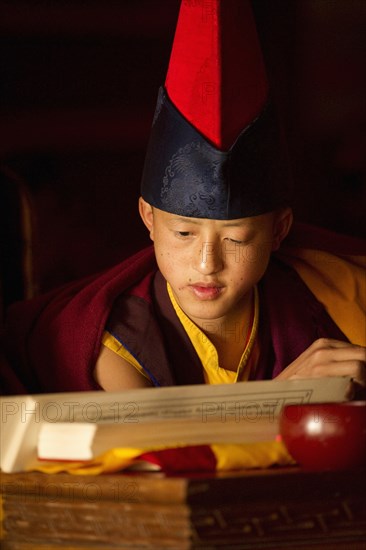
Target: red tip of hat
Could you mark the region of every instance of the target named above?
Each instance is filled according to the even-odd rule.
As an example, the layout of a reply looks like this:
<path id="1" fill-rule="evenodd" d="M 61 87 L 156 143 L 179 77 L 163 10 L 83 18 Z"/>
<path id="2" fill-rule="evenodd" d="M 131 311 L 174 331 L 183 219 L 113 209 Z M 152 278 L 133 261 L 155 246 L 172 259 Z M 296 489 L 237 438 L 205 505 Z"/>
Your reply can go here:
<path id="1" fill-rule="evenodd" d="M 219 149 L 226 150 L 230 148 L 238 136 L 261 112 L 268 96 L 268 86 L 263 59 L 249 0 L 182 0 L 165 86 L 170 99 L 183 116 L 200 132 Z"/>

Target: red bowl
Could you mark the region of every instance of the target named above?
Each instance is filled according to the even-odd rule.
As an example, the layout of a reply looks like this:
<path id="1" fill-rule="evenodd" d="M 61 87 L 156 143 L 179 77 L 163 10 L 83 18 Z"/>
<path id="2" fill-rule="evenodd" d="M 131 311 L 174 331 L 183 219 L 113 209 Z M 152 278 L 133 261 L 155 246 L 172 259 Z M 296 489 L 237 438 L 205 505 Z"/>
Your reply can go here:
<path id="1" fill-rule="evenodd" d="M 366 466 L 366 401 L 355 401 L 343 403 L 286 405 L 283 409 L 280 416 L 280 433 L 288 451 L 299 465 L 308 470 L 344 470 Z"/>

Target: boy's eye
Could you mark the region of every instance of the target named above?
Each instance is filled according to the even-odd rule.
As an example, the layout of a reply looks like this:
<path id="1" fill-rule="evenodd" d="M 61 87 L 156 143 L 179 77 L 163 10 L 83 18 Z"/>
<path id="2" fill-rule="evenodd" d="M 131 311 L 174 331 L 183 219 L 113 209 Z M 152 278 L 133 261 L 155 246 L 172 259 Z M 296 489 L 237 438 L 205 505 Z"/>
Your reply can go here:
<path id="1" fill-rule="evenodd" d="M 187 231 L 177 231 L 176 234 L 178 237 L 187 237 L 191 235 L 191 233 Z"/>
<path id="2" fill-rule="evenodd" d="M 226 240 L 231 242 L 235 244 L 244 244 L 245 241 L 233 239 L 234 238 L 226 238 Z"/>

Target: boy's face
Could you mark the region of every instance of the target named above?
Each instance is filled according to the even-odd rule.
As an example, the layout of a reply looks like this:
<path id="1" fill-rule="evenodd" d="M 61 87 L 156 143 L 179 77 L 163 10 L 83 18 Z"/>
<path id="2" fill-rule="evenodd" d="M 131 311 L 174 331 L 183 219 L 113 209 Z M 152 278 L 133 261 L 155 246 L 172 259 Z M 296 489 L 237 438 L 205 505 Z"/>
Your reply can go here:
<path id="1" fill-rule="evenodd" d="M 216 220 L 184 217 L 153 208 L 140 198 L 140 213 L 154 243 L 156 258 L 161 273 L 170 284 L 177 301 L 185 313 L 200 326 L 209 320 L 233 320 L 250 298 L 252 288 L 262 277 L 267 267 L 271 252 L 279 247 L 282 240 L 287 234 L 292 222 L 291 210 L 287 209 L 262 215 L 234 220 Z"/>

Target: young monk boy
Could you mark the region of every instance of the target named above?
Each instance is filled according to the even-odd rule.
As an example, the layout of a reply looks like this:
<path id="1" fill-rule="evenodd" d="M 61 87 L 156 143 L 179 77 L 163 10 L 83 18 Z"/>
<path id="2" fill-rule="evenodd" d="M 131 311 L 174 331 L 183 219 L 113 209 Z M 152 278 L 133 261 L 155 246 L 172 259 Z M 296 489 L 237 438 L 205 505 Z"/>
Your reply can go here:
<path id="1" fill-rule="evenodd" d="M 287 161 L 278 125 L 270 101 L 265 71 L 249 2 L 243 0 L 182 2 L 165 88 L 160 91 L 144 169 L 139 210 L 154 245 L 98 277 L 65 288 L 10 312 L 10 335 L 15 333 L 11 361 L 27 391 L 76 391 L 100 388 L 109 391 L 140 387 L 200 383 L 223 383 L 266 378 L 301 378 L 350 375 L 361 385 L 365 384 L 364 318 L 361 295 L 364 273 L 359 260 L 360 244 L 349 237 L 335 238 L 327 232 L 305 227 L 292 228 Z"/>

